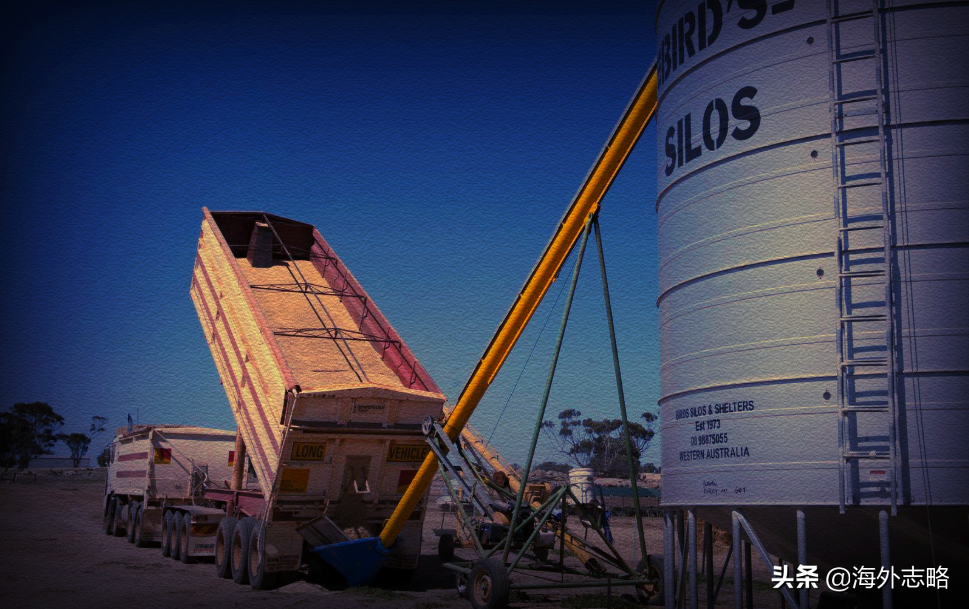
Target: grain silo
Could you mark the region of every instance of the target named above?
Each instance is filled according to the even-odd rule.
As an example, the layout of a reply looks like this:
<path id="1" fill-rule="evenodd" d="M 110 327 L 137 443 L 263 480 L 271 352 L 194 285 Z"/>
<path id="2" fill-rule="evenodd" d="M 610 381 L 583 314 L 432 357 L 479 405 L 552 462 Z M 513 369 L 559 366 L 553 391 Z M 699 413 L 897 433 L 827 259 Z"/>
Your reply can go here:
<path id="1" fill-rule="evenodd" d="M 731 530 L 731 514 L 739 509 L 769 554 L 826 568 L 883 565 L 882 549 L 890 552 L 892 565 L 908 567 L 946 566 L 953 574 L 969 565 L 969 156 L 969 6 L 963 2 L 909 2 L 901 0 L 732 2 L 727 0 L 665 0 L 657 12 L 658 112 L 658 211 L 660 264 L 661 390 L 664 506 L 694 509 L 693 515 Z"/>

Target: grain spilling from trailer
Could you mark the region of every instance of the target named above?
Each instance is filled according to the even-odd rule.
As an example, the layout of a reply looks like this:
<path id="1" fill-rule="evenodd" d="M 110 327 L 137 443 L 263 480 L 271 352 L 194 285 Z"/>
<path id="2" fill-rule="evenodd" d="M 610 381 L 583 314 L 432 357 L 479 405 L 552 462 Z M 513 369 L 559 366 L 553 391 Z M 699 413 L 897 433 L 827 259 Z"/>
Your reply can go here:
<path id="1" fill-rule="evenodd" d="M 207 498 L 226 508 L 227 518 L 217 536 L 216 560 L 222 574 L 257 587 L 270 587 L 276 573 L 297 570 L 310 558 L 308 548 L 377 535 L 408 486 L 427 451 L 420 423 L 426 417 L 439 418 L 446 398 L 343 263 L 313 226 L 262 212 L 210 212 L 205 208 L 191 288 L 191 295 L 238 426 L 235 452 L 249 459 L 259 490 L 243 485 L 243 460 L 238 458 L 228 489 L 207 491 Z M 418 566 L 427 493 L 399 537 L 385 566 L 410 573 Z"/>
<path id="2" fill-rule="evenodd" d="M 178 532 L 166 526 L 166 514 L 182 513 L 184 522 L 184 563 L 214 555 L 215 532 L 212 523 L 216 524 L 225 511 L 206 504 L 206 490 L 227 486 L 231 475 L 236 433 L 229 431 L 178 425 L 139 425 L 121 429 L 108 448 L 109 458 L 103 514 L 104 533 L 116 536 L 126 536 L 129 542 L 141 547 L 158 542 L 171 553 L 171 539 L 177 538 Z"/>

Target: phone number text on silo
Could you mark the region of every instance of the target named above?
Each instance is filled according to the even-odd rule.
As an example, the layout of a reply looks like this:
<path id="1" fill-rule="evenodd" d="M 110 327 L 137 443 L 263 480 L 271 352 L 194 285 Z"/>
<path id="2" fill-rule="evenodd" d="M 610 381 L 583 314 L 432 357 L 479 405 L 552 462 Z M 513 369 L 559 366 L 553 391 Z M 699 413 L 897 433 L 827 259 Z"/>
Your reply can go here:
<path id="1" fill-rule="evenodd" d="M 680 451 L 679 461 L 687 461 L 727 458 L 749 457 L 749 448 L 745 446 L 720 446 L 713 448 Z M 702 406 L 698 408 L 683 409 L 676 412 L 676 418 L 679 419 L 752 410 L 754 409 L 753 401 L 744 401 Z M 721 445 L 729 443 L 728 433 L 724 432 L 712 433 L 691 436 L 690 441 L 691 446 Z M 711 418 L 694 423 L 696 431 L 721 428 L 721 422 L 719 418 Z"/>

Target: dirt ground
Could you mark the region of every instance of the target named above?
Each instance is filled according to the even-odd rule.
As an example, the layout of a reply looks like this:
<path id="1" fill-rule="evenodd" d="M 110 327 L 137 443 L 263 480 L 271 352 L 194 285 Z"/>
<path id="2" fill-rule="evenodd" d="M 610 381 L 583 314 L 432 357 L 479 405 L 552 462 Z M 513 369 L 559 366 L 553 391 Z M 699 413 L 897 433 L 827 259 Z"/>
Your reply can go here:
<path id="1" fill-rule="evenodd" d="M 370 607 L 399 607 L 405 609 L 468 609 L 470 604 L 456 595 L 453 575 L 441 567 L 434 528 L 453 527 L 453 516 L 432 509 L 425 522 L 423 553 L 418 571 L 410 583 L 400 588 L 365 588 L 340 591 L 302 580 L 272 591 L 256 591 L 216 577 L 212 562 L 189 565 L 163 557 L 157 548 L 137 548 L 122 539 L 101 533 L 101 514 L 104 483 L 103 470 L 78 470 L 80 475 L 38 475 L 35 481 L 21 477 L 17 482 L 0 482 L 0 583 L 0 600 L 5 607 L 92 607 L 137 606 L 144 609 L 183 607 L 216 608 L 227 607 L 315 607 L 366 609 Z M 605 607 L 608 601 L 604 589 L 580 589 L 530 592 L 526 598 L 512 597 L 512 608 Z M 619 550 L 634 563 L 638 557 L 634 518 L 613 518 L 612 528 Z M 767 569 L 755 559 L 755 607 L 781 607 L 778 593 L 770 589 Z M 649 518 L 645 519 L 647 547 L 658 554 L 662 549 L 661 519 Z M 733 591 L 729 582 L 724 583 L 717 606 L 732 606 Z M 623 606 L 620 596 L 633 590 L 613 587 L 611 607 Z M 457 550 L 458 557 L 472 558 L 471 550 Z M 721 548 L 716 564 L 721 565 L 725 548 Z M 699 605 L 706 606 L 702 589 Z"/>

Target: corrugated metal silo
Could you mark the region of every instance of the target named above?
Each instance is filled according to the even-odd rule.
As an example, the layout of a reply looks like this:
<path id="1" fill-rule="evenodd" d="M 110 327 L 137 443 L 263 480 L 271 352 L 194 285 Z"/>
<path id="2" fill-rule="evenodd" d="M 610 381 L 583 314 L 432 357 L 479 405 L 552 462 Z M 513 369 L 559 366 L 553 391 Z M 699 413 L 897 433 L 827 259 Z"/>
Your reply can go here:
<path id="1" fill-rule="evenodd" d="M 899 508 L 891 520 L 893 557 L 906 551 L 904 562 L 969 560 L 969 199 L 969 7 L 966 3 L 859 0 L 855 2 L 667 0 L 658 7 L 658 211 L 660 264 L 661 390 L 664 505 L 697 508 L 728 529 L 730 510 L 741 506 L 774 554 L 790 555 L 796 545 L 794 509 L 807 512 L 810 556 L 820 564 L 878 563 L 878 510 Z"/>

